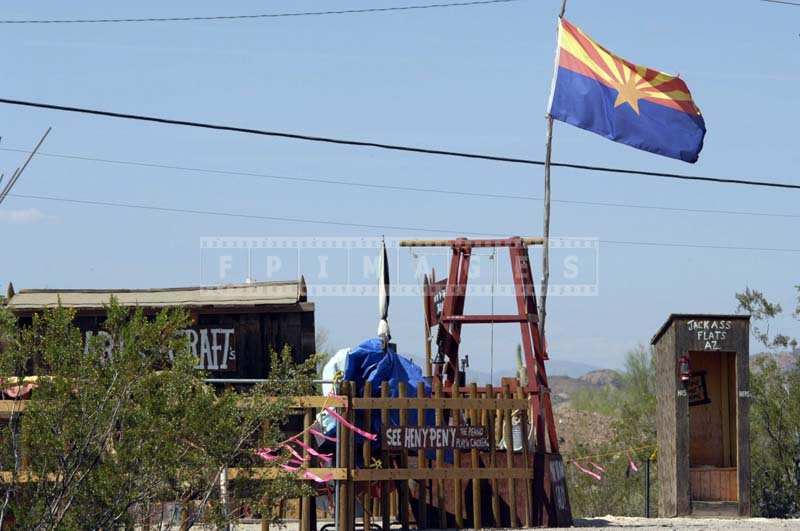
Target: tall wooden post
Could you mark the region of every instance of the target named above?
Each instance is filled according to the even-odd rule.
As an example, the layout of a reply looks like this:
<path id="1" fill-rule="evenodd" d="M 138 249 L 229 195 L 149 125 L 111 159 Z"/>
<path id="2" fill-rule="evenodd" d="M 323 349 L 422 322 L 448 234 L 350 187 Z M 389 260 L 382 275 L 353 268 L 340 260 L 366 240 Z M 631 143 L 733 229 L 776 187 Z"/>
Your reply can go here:
<path id="1" fill-rule="evenodd" d="M 544 239 L 543 254 L 543 262 L 542 266 L 543 274 L 540 298 L 539 319 L 539 327 L 541 340 L 546 354 L 546 337 L 545 332 L 546 310 L 546 304 L 549 282 L 549 247 L 550 225 L 551 195 L 551 163 L 553 128 L 553 118 L 548 109 L 548 113 L 546 117 L 547 134 L 546 137 L 546 148 L 544 168 L 544 209 L 543 232 Z M 560 9 L 559 19 L 563 18 L 565 12 L 567 0 L 562 0 L 561 11 Z"/>

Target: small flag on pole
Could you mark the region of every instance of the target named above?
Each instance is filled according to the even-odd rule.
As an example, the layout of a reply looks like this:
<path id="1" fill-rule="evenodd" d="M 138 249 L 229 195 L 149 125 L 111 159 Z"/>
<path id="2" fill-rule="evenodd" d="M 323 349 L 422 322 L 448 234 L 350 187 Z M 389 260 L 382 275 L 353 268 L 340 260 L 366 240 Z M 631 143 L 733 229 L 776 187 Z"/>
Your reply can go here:
<path id="1" fill-rule="evenodd" d="M 548 112 L 552 118 L 596 133 L 612 140 L 643 150 L 692 163 L 696 162 L 703 145 L 706 129 L 704 120 L 686 84 L 678 77 L 632 63 L 608 51 L 567 20 L 559 18 L 558 46 Z"/>
<path id="2" fill-rule="evenodd" d="M 379 315 L 378 336 L 382 338 L 385 346 L 391 338 L 388 320 L 388 312 L 390 300 L 390 284 L 388 258 L 385 241 L 381 242 L 381 251 L 379 256 L 378 275 L 378 297 Z"/>

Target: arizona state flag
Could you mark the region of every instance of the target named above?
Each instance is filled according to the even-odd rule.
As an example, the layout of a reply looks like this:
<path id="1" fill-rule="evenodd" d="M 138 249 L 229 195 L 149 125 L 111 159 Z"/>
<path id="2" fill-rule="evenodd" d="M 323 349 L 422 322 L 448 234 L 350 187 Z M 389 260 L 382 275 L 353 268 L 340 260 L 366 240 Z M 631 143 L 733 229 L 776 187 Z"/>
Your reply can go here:
<path id="1" fill-rule="evenodd" d="M 704 121 L 699 109 L 693 101 L 687 85 L 678 77 L 632 63 L 613 54 L 594 41 L 581 30 L 561 17 L 559 21 L 558 46 L 554 78 L 550 96 L 549 113 L 553 118 L 593 132 L 633 147 L 692 163 L 696 162 L 701 151 L 706 130 Z"/>

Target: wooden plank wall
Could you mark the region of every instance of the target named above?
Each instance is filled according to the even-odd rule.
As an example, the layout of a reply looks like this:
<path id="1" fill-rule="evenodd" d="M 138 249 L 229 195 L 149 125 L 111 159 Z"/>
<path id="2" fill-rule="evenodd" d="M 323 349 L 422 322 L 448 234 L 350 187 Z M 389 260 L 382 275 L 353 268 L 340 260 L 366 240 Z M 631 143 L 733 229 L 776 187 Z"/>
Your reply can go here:
<path id="1" fill-rule="evenodd" d="M 657 430 L 658 453 L 657 466 L 660 485 L 659 492 L 659 515 L 667 517 L 677 516 L 677 465 L 676 442 L 677 406 L 676 401 L 677 383 L 677 374 L 675 350 L 675 329 L 671 326 L 654 346 L 654 353 L 656 357 L 656 392 L 658 405 L 656 418 Z"/>
<path id="2" fill-rule="evenodd" d="M 726 453 L 724 446 L 724 441 L 730 441 L 730 432 L 724 433 L 725 426 L 729 428 L 728 422 L 723 423 L 723 400 L 728 397 L 727 386 L 722 383 L 722 368 L 727 366 L 722 359 L 727 357 L 725 353 L 699 351 L 695 351 L 690 353 L 692 371 L 706 371 L 705 381 L 710 402 L 706 404 L 695 405 L 689 407 L 690 422 L 690 463 L 691 467 L 706 466 L 722 467 L 730 465 L 730 445 Z M 729 462 L 724 459 L 727 453 Z"/>
<path id="3" fill-rule="evenodd" d="M 690 477 L 691 499 L 699 501 L 737 501 L 738 497 L 738 491 L 737 470 L 734 466 L 724 468 L 690 468 Z"/>
<path id="4" fill-rule="evenodd" d="M 737 353 L 736 360 L 736 376 L 737 384 L 735 389 L 737 406 L 736 422 L 737 442 L 736 455 L 738 474 L 738 488 L 739 516 L 751 516 L 750 495 L 751 463 L 750 457 L 749 416 L 750 399 L 749 394 L 749 341 L 745 341 Z M 749 337 L 749 322 L 743 327 L 745 336 Z"/>

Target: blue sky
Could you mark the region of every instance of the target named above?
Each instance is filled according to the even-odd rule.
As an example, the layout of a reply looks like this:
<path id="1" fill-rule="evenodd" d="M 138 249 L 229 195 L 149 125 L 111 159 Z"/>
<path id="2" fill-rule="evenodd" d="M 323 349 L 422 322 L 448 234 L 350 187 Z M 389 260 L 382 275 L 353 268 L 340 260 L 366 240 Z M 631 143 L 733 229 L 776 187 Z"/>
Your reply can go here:
<path id="1" fill-rule="evenodd" d="M 6 62 L 0 96 L 294 132 L 541 159 L 544 154 L 544 113 L 552 69 L 558 0 L 394 13 L 221 22 L 91 25 L 4 25 L 0 39 Z M 673 2 L 668 9 L 647 2 L 571 0 L 566 16 L 606 47 L 635 62 L 682 75 L 704 114 L 709 133 L 699 162 L 692 166 L 626 147 L 561 123 L 555 125 L 554 160 L 569 162 L 799 183 L 797 146 L 800 8 L 757 2 Z M 552 358 L 618 367 L 626 350 L 649 339 L 670 312 L 734 312 L 734 293 L 749 285 L 792 308 L 800 254 L 617 245 L 602 240 L 665 242 L 797 249 L 800 219 L 553 204 L 553 235 L 599 238 L 598 297 L 551 297 L 548 322 Z M 0 105 L 2 148 L 30 147 L 48 125 L 54 128 L 42 151 L 48 153 L 300 177 L 541 196 L 542 168 L 334 146 L 100 118 Z M 11 197 L 0 208 L 1 282 L 23 287 L 145 287 L 195 285 L 201 282 L 201 237 L 330 237 L 433 236 L 402 231 L 222 218 L 59 203 Z M 541 202 L 402 192 L 387 193 L 348 187 L 120 165 L 43 156 L 34 161 L 14 191 L 18 193 L 285 217 L 337 220 L 358 223 L 454 229 L 457 233 L 542 234 Z M 743 210 L 799 215 L 797 192 L 554 169 L 554 199 L 620 202 L 683 208 Z M 0 19 L 218 15 L 402 5 L 396 0 L 271 1 L 265 2 L 117 3 L 81 1 L 7 5 Z M 317 324 L 328 329 L 335 346 L 350 345 L 375 333 L 376 301 L 366 297 L 318 297 Z M 420 303 L 415 297 L 395 297 L 390 314 L 394 337 L 403 353 L 422 353 Z M 490 341 L 487 329 L 466 332 L 464 348 L 477 369 L 489 368 Z M 516 328 L 497 327 L 494 336 L 495 370 L 512 366 Z M 0 163 L 8 172 L 24 154 L 0 150 Z M 264 257 L 256 257 L 255 279 L 266 280 Z M 487 310 L 488 297 L 471 300 L 469 310 Z M 405 251 L 396 258 L 404 269 L 414 262 Z M 797 325 L 786 318 L 786 331 L 799 333 Z M 228 280 L 243 280 L 240 267 Z M 294 275 L 288 268 L 272 278 Z M 314 267 L 304 272 L 313 284 Z"/>

